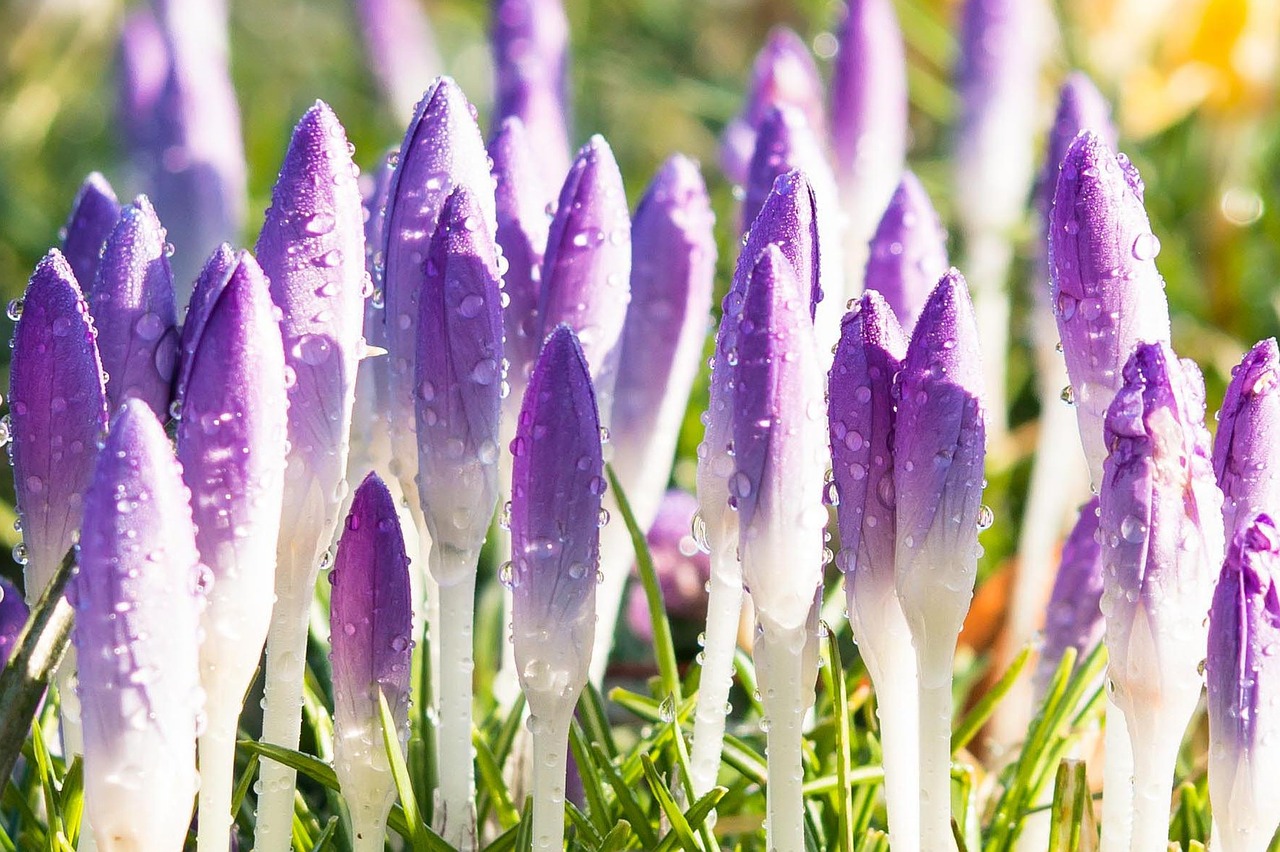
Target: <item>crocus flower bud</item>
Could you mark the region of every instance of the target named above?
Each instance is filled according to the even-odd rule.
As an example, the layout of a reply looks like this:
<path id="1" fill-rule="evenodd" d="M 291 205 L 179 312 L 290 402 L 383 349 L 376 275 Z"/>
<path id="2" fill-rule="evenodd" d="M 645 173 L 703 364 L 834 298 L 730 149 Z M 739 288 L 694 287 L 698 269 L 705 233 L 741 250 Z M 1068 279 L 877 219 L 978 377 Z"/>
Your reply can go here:
<path id="1" fill-rule="evenodd" d="M 1091 652 L 1102 641 L 1104 626 L 1100 607 L 1103 585 L 1102 547 L 1099 538 L 1099 504 L 1096 495 L 1081 508 L 1077 522 L 1063 545 L 1057 575 L 1044 615 L 1044 639 L 1035 679 L 1037 694 L 1041 696 L 1057 669 L 1067 648 L 1076 649 L 1078 661 Z"/>
<path id="2" fill-rule="evenodd" d="M 1222 557 L 1221 497 L 1209 459 L 1209 437 L 1204 425 L 1204 382 L 1192 362 L 1179 361 L 1167 343 L 1139 343 L 1123 369 L 1123 384 L 1106 413 L 1105 436 L 1109 448 L 1100 495 L 1104 571 L 1101 607 L 1106 623 L 1109 693 L 1126 721 L 1134 760 L 1133 849 L 1150 849 L 1167 842 L 1169 794 L 1177 753 L 1187 724 L 1198 702 L 1201 684 L 1196 668 L 1206 643 L 1205 615 L 1210 605 L 1216 571 Z"/>
<path id="3" fill-rule="evenodd" d="M 926 191 L 914 174 L 907 170 L 903 175 L 871 239 L 864 285 L 869 290 L 877 290 L 893 310 L 905 333 L 910 335 L 928 297 L 948 266 L 945 231 Z"/>
<path id="4" fill-rule="evenodd" d="M 726 126 L 721 142 L 720 160 L 725 175 L 732 183 L 743 184 L 747 179 L 748 169 L 756 144 L 756 135 L 770 107 L 786 105 L 800 109 L 817 138 L 826 139 L 825 89 L 812 56 L 806 44 L 792 29 L 776 26 L 769 34 L 764 46 L 756 56 L 741 113 Z"/>
<path id="5" fill-rule="evenodd" d="M 292 749 L 298 741 L 307 619 L 321 553 L 329 544 L 346 491 L 345 473 L 357 367 L 362 347 L 363 303 L 369 284 L 364 269 L 363 217 L 360 195 L 344 130 L 328 105 L 318 101 L 296 125 L 257 245 L 257 257 L 270 282 L 272 299 L 281 310 L 288 393 L 288 454 L 281 528 L 276 579 L 277 600 L 268 639 L 264 729 L 265 740 Z M 270 761 L 263 761 L 255 846 L 263 852 L 282 852 L 290 840 L 294 771 Z"/>
<path id="6" fill-rule="evenodd" d="M 669 616 L 696 624 L 706 618 L 707 611 L 707 584 L 710 578 L 710 557 L 698 545 L 691 533 L 691 524 L 699 506 L 695 496 L 678 489 L 671 489 L 665 493 L 646 536 L 646 542 L 653 560 L 655 572 L 662 588 L 665 610 Z M 626 622 L 630 630 L 643 640 L 652 642 L 652 625 L 647 599 L 639 585 L 633 585 L 627 600 Z"/>
<path id="7" fill-rule="evenodd" d="M 95 278 L 103 246 L 118 221 L 121 209 L 112 187 L 100 173 L 94 171 L 83 182 L 73 204 L 72 210 L 62 232 L 63 252 L 75 275 L 76 280 L 90 286 Z"/>
<path id="8" fill-rule="evenodd" d="M 1227 535 L 1233 538 L 1242 522 L 1263 511 L 1280 511 L 1280 480 L 1271 462 L 1275 446 L 1280 440 L 1280 351 L 1273 337 L 1257 343 L 1234 370 L 1225 394 L 1213 447 L 1214 471 L 1224 496 L 1223 514 Z"/>
<path id="9" fill-rule="evenodd" d="M 29 609 L 23 599 L 22 592 L 7 579 L 0 577 L 0 666 L 7 662 L 13 647 L 25 624 L 29 615 Z"/>
<path id="10" fill-rule="evenodd" d="M 263 272 L 249 253 L 240 251 L 217 299 L 209 306 L 187 372 L 189 384 L 177 430 L 178 457 L 190 491 L 198 552 L 212 579 L 201 624 L 206 639 L 200 647 L 200 681 L 208 697 L 207 725 L 199 740 L 201 813 L 200 832 L 207 840 L 226 841 L 231 802 L 236 728 L 243 696 L 255 674 L 267 634 L 275 597 L 275 564 L 283 495 L 288 405 L 280 327 Z"/>
<path id="11" fill-rule="evenodd" d="M 569 327 L 559 325 L 548 338 L 533 371 L 513 444 L 514 470 L 511 521 L 513 563 L 509 569 L 514 598 L 514 642 L 521 683 L 534 718 L 571 711 L 586 680 L 594 630 L 601 499 L 604 489 L 599 422 L 585 357 Z"/>
<path id="12" fill-rule="evenodd" d="M 907 82 L 903 39 L 891 0 L 847 0 L 847 12 L 837 34 L 838 49 L 833 65 L 831 118 L 833 147 L 840 198 L 847 222 L 850 295 L 862 288 L 856 286 L 864 270 L 867 244 L 892 195 L 905 163 L 907 144 Z"/>
<path id="13" fill-rule="evenodd" d="M 405 121 L 411 116 L 421 91 L 422 82 L 438 75 L 441 62 L 430 22 L 423 7 L 412 0 L 361 0 L 354 4 L 369 65 L 384 100 L 398 121 Z"/>
<path id="14" fill-rule="evenodd" d="M 1049 247 L 1051 298 L 1071 384 L 1068 396 L 1074 401 L 1082 442 L 1095 489 L 1101 483 L 1103 462 L 1108 450 L 1102 434 L 1105 414 L 1121 383 L 1121 369 L 1137 342 L 1169 341 L 1169 316 L 1163 281 L 1153 262 L 1160 244 L 1151 230 L 1141 199 L 1142 181 L 1127 158 L 1116 158 L 1096 134 L 1086 131 L 1074 140 L 1061 164 L 1049 226 Z"/>
<path id="15" fill-rule="evenodd" d="M 600 417 L 605 426 L 609 424 L 620 355 L 619 343 L 630 297 L 631 249 L 631 221 L 620 173 L 609 144 L 598 134 L 582 147 L 572 165 L 560 193 L 557 210 L 550 226 L 542 273 L 543 287 L 539 308 L 544 334 L 562 323 L 574 329 L 590 368 Z"/>
<path id="16" fill-rule="evenodd" d="M 371 850 L 383 847 L 386 818 L 397 794 L 382 736 L 378 694 L 384 695 L 396 724 L 396 735 L 403 751 L 408 735 L 412 611 L 407 558 L 396 508 L 390 492 L 376 474 L 371 472 L 357 489 L 339 541 L 331 581 L 330 614 L 334 707 L 334 767 L 351 815 L 355 850 Z"/>
<path id="17" fill-rule="evenodd" d="M 445 202 L 456 186 L 465 184 L 475 193 L 485 228 L 492 234 L 496 226 L 487 155 L 469 103 L 456 83 L 446 76 L 435 80 L 420 101 L 397 155 L 384 216 L 383 281 L 388 358 L 387 396 L 379 405 L 391 424 L 392 470 L 418 522 L 422 524 L 416 483 L 418 452 L 414 403 L 416 391 L 414 377 L 423 268 L 438 218 Z"/>
<path id="18" fill-rule="evenodd" d="M 222 243 L 210 255 L 196 280 L 195 285 L 180 332 L 177 374 L 173 396 L 174 400 L 173 407 L 179 411 L 190 378 L 191 366 L 201 334 L 213 308 L 239 262 L 239 255 L 226 243 Z"/>
<path id="19" fill-rule="evenodd" d="M 107 379 L 108 405 L 112 411 L 129 396 L 144 400 L 160 418 L 167 418 L 177 360 L 178 338 L 173 275 L 169 265 L 167 235 L 147 197 L 141 196 L 125 207 L 105 246 L 96 278 L 86 293 L 98 334 L 98 345 Z"/>
<path id="20" fill-rule="evenodd" d="M 1208 689 L 1209 747 L 1209 785 L 1218 839 L 1214 843 L 1226 852 L 1260 852 L 1267 849 L 1280 821 L 1280 722 L 1269 703 L 1280 683 L 1280 596 L 1275 585 L 1280 575 L 1280 533 L 1269 515 L 1259 514 L 1242 522 L 1228 549 L 1210 609 L 1205 677 Z"/>
<path id="21" fill-rule="evenodd" d="M 1111 120 L 1111 107 L 1088 76 L 1081 72 L 1073 72 L 1067 76 L 1059 90 L 1056 112 L 1046 140 L 1044 158 L 1034 195 L 1034 205 L 1047 223 L 1051 210 L 1061 166 L 1071 145 L 1083 130 L 1092 131 L 1111 150 L 1116 150 L 1117 132 Z"/>
<path id="22" fill-rule="evenodd" d="M 146 403 L 130 397 L 114 419 L 85 496 L 78 571 L 68 592 L 77 613 L 73 641 L 78 654 L 80 703 L 83 709 L 85 808 L 100 849 L 179 849 L 184 843 L 196 789 L 195 740 L 204 697 L 199 682 L 197 627 L 204 593 L 187 491 L 165 431 Z"/>
<path id="23" fill-rule="evenodd" d="M 492 38 L 496 87 L 493 119 L 495 128 L 508 117 L 518 117 L 527 129 L 532 148 L 545 166 L 542 181 L 551 189 L 570 166 L 571 146 L 569 127 L 571 114 L 568 86 L 568 67 L 569 27 L 561 0 L 497 0 L 493 6 Z"/>
<path id="24" fill-rule="evenodd" d="M 916 325 L 897 383 L 898 404 L 893 459 L 897 532 L 897 590 L 917 645 L 954 642 L 969 608 L 976 579 L 977 541 L 985 452 L 985 411 L 981 399 L 980 355 L 977 331 L 964 278 L 953 268 L 940 279 Z M 951 680 L 950 669 L 920 672 L 923 681 Z"/>
<path id="25" fill-rule="evenodd" d="M 108 422 L 101 366 L 88 308 L 67 260 L 55 248 L 38 263 L 22 301 L 22 311 L 14 331 L 9 394 L 14 487 L 23 536 L 25 584 L 30 601 L 34 602 L 53 576 L 80 528 L 83 494 L 91 478 L 97 444 Z"/>

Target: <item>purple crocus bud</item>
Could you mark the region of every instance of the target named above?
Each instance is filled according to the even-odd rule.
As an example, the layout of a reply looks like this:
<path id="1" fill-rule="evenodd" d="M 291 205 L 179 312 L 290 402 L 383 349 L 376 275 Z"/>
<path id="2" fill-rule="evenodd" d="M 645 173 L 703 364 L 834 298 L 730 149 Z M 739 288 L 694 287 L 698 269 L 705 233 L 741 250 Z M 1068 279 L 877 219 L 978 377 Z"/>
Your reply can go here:
<path id="1" fill-rule="evenodd" d="M 530 138 L 520 117 L 512 116 L 502 121 L 488 148 L 493 164 L 497 221 L 496 238 L 506 262 L 503 291 L 507 301 L 503 312 L 505 337 L 504 352 L 509 364 L 507 378 L 510 388 L 505 405 L 512 434 L 528 377 L 541 346 L 541 323 L 538 312 L 542 278 L 542 264 L 547 242 L 549 219 L 546 210 L 554 198 L 543 190 L 539 173 L 543 171 L 530 144 Z"/>
<path id="2" fill-rule="evenodd" d="M 822 140 L 826 139 L 825 89 L 813 58 L 806 44 L 792 29 L 775 26 L 755 59 L 742 112 L 728 124 L 722 136 L 720 158 L 723 171 L 731 182 L 742 184 L 747 181 L 748 169 L 756 144 L 756 134 L 770 107 L 785 106 L 798 108 L 805 116 L 816 137 Z"/>
<path id="3" fill-rule="evenodd" d="M 807 175 L 801 169 L 793 169 L 776 177 L 768 195 L 752 222 L 737 260 L 729 294 L 725 298 L 724 308 L 732 313 L 740 312 L 755 261 L 770 243 L 777 245 L 794 270 L 802 295 L 808 299 L 811 318 L 815 316 L 824 299 L 823 276 L 825 266 L 822 262 L 824 244 L 818 225 L 819 213 L 816 193 Z M 736 335 L 736 321 L 727 330 Z"/>
<path id="4" fill-rule="evenodd" d="M 265 740 L 290 748 L 297 747 L 307 619 L 321 553 L 329 544 L 346 491 L 345 478 L 357 363 L 360 358 L 364 300 L 369 283 L 364 270 L 363 217 L 360 195 L 344 131 L 330 107 L 318 101 L 296 125 L 257 245 L 257 257 L 270 282 L 272 299 L 281 310 L 289 402 L 288 429 L 289 448 L 281 529 L 289 532 L 279 540 L 276 581 L 277 600 L 268 639 L 264 725 Z M 289 842 L 293 797 L 294 771 L 264 760 L 255 846 L 265 852 L 282 852 Z"/>
<path id="5" fill-rule="evenodd" d="M 1218 483 L 1224 494 L 1224 528 L 1232 538 L 1242 522 L 1263 511 L 1280 511 L 1280 481 L 1271 463 L 1274 448 L 1280 440 L 1280 351 L 1273 337 L 1256 344 L 1234 370 L 1225 394 L 1213 447 L 1213 464 Z"/>
<path id="6" fill-rule="evenodd" d="M 867 289 L 879 291 L 893 311 L 907 334 L 911 333 L 923 307 L 938 280 L 948 268 L 945 231 L 925 189 L 911 171 L 905 171 L 871 240 L 864 284 Z"/>
<path id="7" fill-rule="evenodd" d="M 1072 143 L 1083 130 L 1091 130 L 1111 150 L 1116 150 L 1117 132 L 1112 122 L 1110 105 L 1086 74 L 1077 71 L 1068 75 L 1060 88 L 1055 116 L 1047 137 L 1043 164 L 1035 192 L 1035 206 L 1045 221 L 1049 219 L 1061 165 Z"/>
<path id="8" fill-rule="evenodd" d="M 653 521 L 671 473 L 680 426 L 701 362 L 713 289 L 715 264 L 714 217 L 701 175 L 695 162 L 676 154 L 663 165 L 638 205 L 632 228 L 631 304 L 627 310 L 611 424 L 612 464 L 641 529 L 647 529 Z M 593 681 L 601 682 L 613 637 L 612 626 L 623 598 L 634 551 L 624 523 L 606 529 L 602 546 L 603 583 L 599 594 L 603 625 L 597 632 Z"/>
<path id="9" fill-rule="evenodd" d="M 382 845 L 387 816 L 397 794 L 383 741 L 379 709 L 379 694 L 386 697 L 403 751 L 408 736 L 412 608 L 407 557 L 395 504 L 387 486 L 372 472 L 357 489 L 340 538 L 330 580 L 332 587 L 330 609 L 334 707 L 334 767 L 351 815 L 355 849 L 374 849 Z"/>
<path id="10" fill-rule="evenodd" d="M 176 849 L 183 846 L 197 785 L 195 740 L 204 698 L 199 681 L 197 630 L 203 594 L 188 493 L 164 430 L 146 403 L 129 397 L 114 419 L 84 499 L 84 523 L 79 545 L 78 568 L 69 596 L 77 612 L 73 640 L 79 663 L 79 694 L 83 715 L 85 806 L 99 849 Z"/>
<path id="11" fill-rule="evenodd" d="M 631 221 L 620 173 L 609 144 L 597 134 L 578 153 L 561 188 L 557 210 L 550 226 L 542 273 L 543 287 L 539 308 L 544 333 L 562 323 L 574 329 L 590 368 L 600 416 L 603 424 L 609 425 L 620 354 L 619 344 L 630 297 L 631 249 Z"/>
<path id="12" fill-rule="evenodd" d="M 204 322 L 186 373 L 190 383 L 182 404 L 177 433 L 178 458 L 189 486 L 199 554 L 212 579 L 201 624 L 206 639 L 200 647 L 200 680 L 208 698 L 207 721 L 199 740 L 201 836 L 224 841 L 229 830 L 236 731 L 243 696 L 257 670 L 275 601 L 275 565 L 283 493 L 288 409 L 283 344 L 267 281 L 256 261 L 246 251 L 237 254 L 220 293 L 205 309 Z"/>
<path id="13" fill-rule="evenodd" d="M 238 105 L 229 72 L 226 42 L 226 9 L 222 3 L 157 3 L 156 21 L 147 21 L 148 12 L 134 12 L 123 34 L 124 70 L 121 82 L 121 101 L 133 160 L 154 203 L 171 230 L 170 240 L 177 248 L 175 259 L 178 302 L 185 305 L 202 260 L 221 241 L 234 240 L 241 231 L 246 210 L 246 171 Z"/>
<path id="14" fill-rule="evenodd" d="M 1149 849 L 1167 842 L 1169 794 L 1178 749 L 1201 692 L 1196 666 L 1205 651 L 1206 620 L 1223 551 L 1222 500 L 1209 460 L 1209 437 L 1204 425 L 1204 385 L 1198 369 L 1190 361 L 1179 361 L 1167 343 L 1139 343 L 1123 368 L 1123 383 L 1107 412 L 1104 437 L 1109 448 L 1100 495 L 1104 570 L 1101 609 L 1105 619 L 1110 698 L 1123 714 L 1132 746 L 1134 786 L 1132 849 Z"/>
<path id="15" fill-rule="evenodd" d="M 93 172 L 86 178 L 77 194 L 69 217 L 62 232 L 62 250 L 75 275 L 77 281 L 90 285 L 94 281 L 104 243 L 113 231 L 120 216 L 121 208 L 113 189 L 104 177 L 98 172 Z"/>
<path id="16" fill-rule="evenodd" d="M 1120 385 L 1122 366 L 1137 342 L 1169 341 L 1169 316 L 1163 281 L 1153 262 L 1160 244 L 1151 230 L 1141 199 L 1141 180 L 1127 159 L 1118 159 L 1094 133 L 1086 131 L 1075 139 L 1062 162 L 1049 223 L 1050 293 L 1067 367 L 1082 442 L 1095 489 L 1101 483 L 1103 462 L 1108 450 L 1102 434 L 1105 414 Z"/>
<path id="17" fill-rule="evenodd" d="M 55 248 L 38 263 L 22 300 L 22 311 L 14 331 L 9 393 L 14 487 L 23 536 L 25 587 L 33 603 L 50 580 L 72 544 L 81 520 L 82 496 L 90 480 L 98 442 L 108 423 L 102 369 L 88 308 L 67 260 Z"/>
<path id="18" fill-rule="evenodd" d="M 495 95 L 493 126 L 498 127 L 508 117 L 519 117 L 527 129 L 532 149 L 538 152 L 546 185 L 552 188 L 569 167 L 571 158 L 569 125 L 571 112 L 568 87 L 568 67 L 569 27 L 561 0 L 495 0 L 493 5 L 492 38 L 495 68 Z"/>
<path id="19" fill-rule="evenodd" d="M 106 242 L 96 278 L 86 293 L 98 334 L 97 344 L 106 373 L 109 410 L 113 410 L 129 396 L 144 400 L 160 418 L 167 418 L 177 360 L 178 338 L 173 275 L 169 265 L 167 235 L 147 197 L 141 196 L 123 209 L 117 224 Z"/>
<path id="20" fill-rule="evenodd" d="M 1099 539 L 1099 499 L 1095 495 L 1081 508 L 1077 522 L 1063 545 L 1057 574 L 1044 615 L 1044 640 L 1035 677 L 1037 695 L 1043 695 L 1067 648 L 1075 649 L 1078 660 L 1091 652 L 1102 641 L 1104 628 L 1100 604 L 1103 588 L 1102 548 Z"/>
<path id="21" fill-rule="evenodd" d="M 200 338 L 214 305 L 220 297 L 239 261 L 239 257 L 229 244 L 223 242 L 210 255 L 196 280 L 185 318 L 180 331 L 177 376 L 174 388 L 173 408 L 180 406 L 189 382 L 192 363 Z"/>
<path id="22" fill-rule="evenodd" d="M 701 549 L 691 533 L 691 525 L 699 507 L 697 499 L 686 491 L 672 489 L 665 493 L 646 536 L 646 540 L 662 590 L 665 609 L 669 616 L 697 624 L 705 619 L 707 612 L 707 596 L 706 585 L 710 579 L 711 568 L 709 555 Z M 647 601 L 642 589 L 634 585 L 627 599 L 626 620 L 629 629 L 644 641 L 652 641 L 652 624 Z"/>
<path id="23" fill-rule="evenodd" d="M 847 223 L 850 295 L 864 270 L 866 247 L 904 169 L 907 146 L 907 80 L 903 38 L 891 0 L 847 0 L 847 12 L 837 35 L 838 48 L 833 67 L 831 117 L 833 150 L 840 197 Z"/>
<path id="24" fill-rule="evenodd" d="M 0 666 L 8 661 L 12 648 L 26 623 L 29 613 L 29 609 L 25 602 L 21 591 L 6 578 L 0 577 Z"/>
<path id="25" fill-rule="evenodd" d="M 1227 852 L 1261 852 L 1267 848 L 1280 822 L 1280 721 L 1270 709 L 1270 702 L 1280 682 L 1280 595 L 1275 585 L 1280 575 L 1280 532 L 1267 514 L 1258 514 L 1241 524 L 1227 552 L 1209 614 L 1208 652 L 1205 664 L 1209 726 L 1209 783 L 1218 845 Z"/>
<path id="26" fill-rule="evenodd" d="M 383 281 L 388 358 L 387 397 L 379 403 L 391 426 L 392 448 L 391 473 L 398 478 L 404 495 L 422 524 L 416 486 L 418 447 L 416 436 L 414 367 L 418 342 L 419 298 L 430 241 L 446 199 L 458 185 L 467 185 L 476 196 L 485 228 L 493 234 L 496 225 L 487 154 L 471 106 L 456 83 L 447 77 L 435 79 L 420 101 L 397 155 L 384 216 Z"/>
<path id="27" fill-rule="evenodd" d="M 369 66 L 385 101 L 397 119 L 403 121 L 410 117 L 421 93 L 422 83 L 438 75 L 441 63 L 432 28 L 423 8 L 412 0 L 360 0 L 355 5 Z"/>

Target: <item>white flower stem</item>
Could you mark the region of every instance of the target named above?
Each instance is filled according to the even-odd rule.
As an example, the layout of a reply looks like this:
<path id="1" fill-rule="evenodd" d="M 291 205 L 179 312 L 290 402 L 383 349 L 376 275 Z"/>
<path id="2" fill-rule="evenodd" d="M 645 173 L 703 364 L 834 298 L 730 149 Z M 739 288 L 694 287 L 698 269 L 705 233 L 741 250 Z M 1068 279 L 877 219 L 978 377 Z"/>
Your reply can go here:
<path id="1" fill-rule="evenodd" d="M 920 679 L 919 694 L 919 729 L 920 763 L 919 796 L 921 823 L 920 834 L 921 848 L 930 852 L 945 852 L 956 848 L 951 822 L 951 735 L 953 706 L 951 673 L 954 659 L 954 638 L 946 644 L 931 643 L 937 647 L 916 647 Z"/>
<path id="2" fill-rule="evenodd" d="M 197 852 L 225 852 L 228 846 L 232 817 L 231 812 L 236 734 L 240 707 L 239 696 L 231 698 L 231 691 L 225 691 L 218 695 L 210 695 L 206 709 L 207 727 L 198 740 L 199 772 L 200 777 Z"/>
<path id="3" fill-rule="evenodd" d="M 473 751 L 471 742 L 474 659 L 473 641 L 475 566 L 459 564 L 444 566 L 438 563 L 459 558 L 459 553 L 436 547 L 432 555 L 434 571 L 443 569 L 439 576 L 456 576 L 457 582 L 439 586 L 439 607 L 442 617 L 433 635 L 440 649 L 438 750 L 439 782 L 438 790 L 439 804 L 435 815 L 439 833 L 448 842 L 464 852 L 476 849 L 475 783 Z"/>
<path id="4" fill-rule="evenodd" d="M 1102 852 L 1124 852 L 1129 849 L 1132 830 L 1132 819 L 1134 758 L 1123 712 L 1108 698 L 1106 705 L 1104 744 L 1105 748 L 1101 847 Z"/>
<path id="5" fill-rule="evenodd" d="M 1130 731 L 1133 760 L 1133 825 L 1130 847 L 1131 852 L 1162 852 L 1168 848 L 1171 798 L 1178 752 L 1190 713 L 1183 715 L 1165 711 L 1164 718 L 1134 718 L 1133 725 L 1140 733 L 1136 736 Z"/>
<path id="6" fill-rule="evenodd" d="M 803 767 L 802 760 L 802 728 L 805 715 L 813 700 L 816 672 L 816 657 L 812 669 L 813 678 L 808 677 L 810 667 L 805 665 L 806 644 L 813 644 L 816 651 L 816 636 L 807 636 L 807 627 L 788 630 L 767 629 L 757 634 L 753 655 L 767 726 L 767 847 L 780 852 L 802 852 L 804 845 Z"/>
<path id="7" fill-rule="evenodd" d="M 732 547 L 721 545 L 714 548 L 700 683 L 690 758 L 690 780 L 695 798 L 703 796 L 715 786 L 721 762 L 728 701 L 734 674 L 733 660 L 741 612 L 743 589 L 741 570 Z"/>
<path id="8" fill-rule="evenodd" d="M 572 712 L 571 708 L 566 712 L 558 712 L 541 716 L 534 714 L 532 726 L 533 756 L 533 848 L 539 850 L 563 850 L 564 844 L 565 796 L 568 738 Z"/>

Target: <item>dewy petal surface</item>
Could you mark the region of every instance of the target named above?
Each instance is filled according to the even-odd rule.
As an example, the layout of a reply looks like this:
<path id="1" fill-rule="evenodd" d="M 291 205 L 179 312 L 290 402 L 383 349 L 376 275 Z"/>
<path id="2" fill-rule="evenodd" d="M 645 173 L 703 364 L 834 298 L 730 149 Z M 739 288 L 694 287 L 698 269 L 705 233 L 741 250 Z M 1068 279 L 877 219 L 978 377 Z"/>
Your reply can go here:
<path id="1" fill-rule="evenodd" d="M 1218 483 L 1224 494 L 1224 528 L 1228 537 L 1233 538 L 1241 523 L 1264 511 L 1280 511 L 1280 481 L 1273 463 L 1275 449 L 1280 440 L 1280 352 L 1273 337 L 1257 343 L 1233 371 L 1223 402 L 1213 446 L 1213 464 Z"/>
<path id="2" fill-rule="evenodd" d="M 14 331 L 9 393 L 14 488 L 27 556 L 25 583 L 29 599 L 35 601 L 72 545 L 74 532 L 80 528 L 83 494 L 91 478 L 98 443 L 108 421 L 101 366 L 87 304 L 66 259 L 55 248 L 38 263 L 23 298 L 23 309 Z"/>
<path id="3" fill-rule="evenodd" d="M 167 233 L 146 196 L 140 196 L 125 208 L 105 245 L 95 281 L 86 293 L 92 312 L 103 368 L 108 375 L 107 390 L 109 409 L 113 411 L 128 397 L 143 399 L 160 419 L 167 418 L 177 361 L 178 337 L 173 274 L 168 259 Z"/>
<path id="4" fill-rule="evenodd" d="M 71 212 L 63 230 L 62 249 L 78 281 L 88 285 L 94 281 L 103 246 L 118 221 L 121 209 L 112 187 L 100 173 L 94 172 L 87 176 L 76 196 Z"/>
<path id="5" fill-rule="evenodd" d="M 946 233 L 925 189 L 912 172 L 906 171 L 903 175 L 871 239 L 865 281 L 866 290 L 878 290 L 890 306 L 906 334 L 910 334 L 932 290 L 949 265 L 946 247 Z"/>
<path id="6" fill-rule="evenodd" d="M 1142 205 L 1140 179 L 1127 159 L 1118 159 L 1096 135 L 1085 130 L 1071 144 L 1060 168 L 1049 225 L 1049 247 L 1051 298 L 1071 385 L 1082 442 L 1095 488 L 1101 483 L 1103 461 L 1108 451 L 1102 435 L 1104 416 L 1122 381 L 1121 369 L 1137 342 L 1169 341 L 1169 316 L 1163 281 L 1153 261 L 1160 248 Z"/>
<path id="7" fill-rule="evenodd" d="M 197 627 L 203 595 L 188 496 L 169 442 L 157 418 L 141 400 L 130 398 L 115 417 L 84 500 L 85 518 L 70 596 L 77 613 L 73 639 L 77 652 L 83 725 L 85 804 L 100 849 L 173 849 L 181 846 L 189 823 L 196 786 L 195 738 L 204 695 L 199 688 Z"/>

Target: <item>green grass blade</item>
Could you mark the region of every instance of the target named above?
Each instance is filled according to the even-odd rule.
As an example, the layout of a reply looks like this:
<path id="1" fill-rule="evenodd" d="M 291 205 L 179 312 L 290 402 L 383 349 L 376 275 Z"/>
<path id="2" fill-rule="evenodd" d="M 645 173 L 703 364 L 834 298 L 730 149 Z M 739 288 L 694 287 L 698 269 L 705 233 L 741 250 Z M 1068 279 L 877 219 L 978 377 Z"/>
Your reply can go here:
<path id="1" fill-rule="evenodd" d="M 519 813 L 512 802 L 503 777 L 501 768 L 485 740 L 479 731 L 473 731 L 473 744 L 476 754 L 477 776 L 477 794 L 487 800 L 485 810 L 492 807 L 500 825 L 504 830 L 513 826 L 519 821 Z"/>
<path id="2" fill-rule="evenodd" d="M 1032 647 L 1028 645 L 1021 650 L 1001 677 L 981 698 L 964 717 L 952 734 L 951 748 L 953 755 L 965 747 L 992 716 L 998 705 L 1010 691 L 1030 659 Z"/>
<path id="3" fill-rule="evenodd" d="M 336 791 L 340 789 L 336 774 L 331 766 L 310 755 L 269 743 L 247 740 L 239 740 L 238 747 L 248 751 L 255 756 L 268 758 L 293 769 L 328 789 Z"/>
<path id="4" fill-rule="evenodd" d="M 829 662 L 822 670 L 828 693 L 831 697 L 834 721 L 837 769 L 837 836 L 841 852 L 854 852 L 855 836 L 852 820 L 852 782 L 850 776 L 852 765 L 851 743 L 852 734 L 847 706 L 847 686 L 837 636 L 827 629 L 826 642 Z"/>
<path id="5" fill-rule="evenodd" d="M 642 753 L 641 761 L 648 786 L 671 825 L 671 831 L 677 838 L 684 852 L 703 852 L 685 816 L 675 801 L 648 754 Z"/>
<path id="6" fill-rule="evenodd" d="M 639 839 L 644 849 L 651 849 L 659 842 L 653 831 L 651 822 L 644 809 L 635 797 L 632 786 L 628 784 L 596 743 L 590 743 L 596 754 L 595 764 L 613 790 L 615 798 Z"/>
<path id="7" fill-rule="evenodd" d="M 606 834 L 610 829 L 613 822 L 611 811 L 607 804 L 604 788 L 600 780 L 600 774 L 595 765 L 595 756 L 587 742 L 582 728 L 575 719 L 571 724 L 569 742 L 573 757 L 579 768 L 579 775 L 582 780 L 588 813 L 599 834 Z"/>
<path id="8" fill-rule="evenodd" d="M 605 837 L 599 848 L 599 852 L 621 852 L 629 847 L 634 834 L 632 827 L 626 820 L 620 820 Z"/>
<path id="9" fill-rule="evenodd" d="M 452 847 L 430 829 L 423 820 L 414 791 L 411 784 L 405 759 L 396 733 L 397 727 L 384 693 L 379 688 L 379 711 L 383 740 L 385 748 L 405 819 L 411 831 L 410 841 L 415 852 L 453 852 Z"/>

